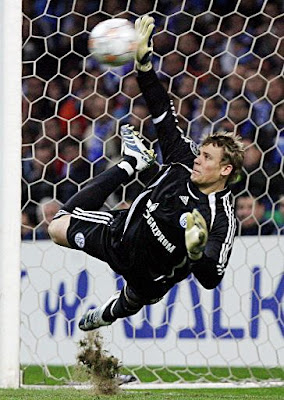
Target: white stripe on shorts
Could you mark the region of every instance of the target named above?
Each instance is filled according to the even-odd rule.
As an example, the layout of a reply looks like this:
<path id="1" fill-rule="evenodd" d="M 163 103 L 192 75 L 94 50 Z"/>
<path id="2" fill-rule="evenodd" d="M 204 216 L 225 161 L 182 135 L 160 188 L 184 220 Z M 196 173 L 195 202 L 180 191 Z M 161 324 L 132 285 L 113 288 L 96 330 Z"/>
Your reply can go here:
<path id="1" fill-rule="evenodd" d="M 107 217 L 113 218 L 113 215 L 111 213 L 103 211 L 91 211 L 87 210 L 87 211 L 82 209 L 78 207 L 76 207 L 74 211 L 76 210 L 79 213 L 95 215 L 109 216 Z"/>
<path id="2" fill-rule="evenodd" d="M 99 223 L 101 223 L 106 225 L 110 223 L 113 219 L 113 215 L 107 212 L 99 211 L 85 211 L 77 207 L 76 207 L 71 216 L 74 218 L 90 222 Z"/>

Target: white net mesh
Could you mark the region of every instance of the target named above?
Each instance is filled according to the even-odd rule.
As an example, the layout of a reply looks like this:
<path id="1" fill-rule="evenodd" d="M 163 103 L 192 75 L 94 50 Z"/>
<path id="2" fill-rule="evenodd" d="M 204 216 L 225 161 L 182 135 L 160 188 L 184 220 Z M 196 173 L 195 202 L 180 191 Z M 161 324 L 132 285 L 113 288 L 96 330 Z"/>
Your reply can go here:
<path id="1" fill-rule="evenodd" d="M 239 234 L 228 270 L 221 286 L 210 293 L 200 289 L 196 281 L 190 279 L 172 290 L 161 304 L 146 308 L 136 316 L 105 330 L 109 348 L 138 378 L 154 381 L 282 379 L 284 322 L 283 307 L 284 280 L 283 275 L 284 180 L 283 169 L 284 140 L 283 125 L 283 4 L 281 0 L 212 1 L 206 0 L 176 1 L 115 1 L 45 0 L 37 1 L 23 0 L 23 153 L 22 206 L 22 304 L 21 361 L 27 374 L 31 364 L 44 366 L 48 374 L 70 378 L 69 365 L 75 363 L 77 342 L 80 336 L 75 322 L 89 306 L 102 303 L 117 288 L 122 286 L 121 278 L 113 275 L 106 265 L 81 254 L 57 247 L 48 241 L 47 226 L 58 208 L 90 179 L 115 163 L 120 157 L 119 125 L 130 123 L 141 131 L 149 144 L 159 153 L 154 127 L 136 82 L 132 64 L 106 71 L 87 53 L 88 32 L 100 21 L 114 17 L 126 18 L 132 21 L 147 12 L 155 17 L 156 24 L 153 61 L 160 78 L 174 99 L 181 127 L 198 142 L 203 134 L 218 129 L 239 131 L 247 147 L 244 168 L 234 191 L 238 198 L 236 206 L 239 222 Z M 159 155 L 156 167 L 137 176 L 107 200 L 106 208 L 127 207 L 150 177 L 158 170 L 161 159 Z M 65 373 L 50 368 L 54 364 L 66 366 Z"/>

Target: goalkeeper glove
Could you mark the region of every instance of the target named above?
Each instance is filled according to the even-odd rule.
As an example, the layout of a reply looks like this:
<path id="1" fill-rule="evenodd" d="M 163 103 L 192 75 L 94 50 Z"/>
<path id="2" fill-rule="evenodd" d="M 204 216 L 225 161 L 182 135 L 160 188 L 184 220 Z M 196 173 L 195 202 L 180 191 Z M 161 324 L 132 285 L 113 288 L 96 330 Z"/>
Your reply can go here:
<path id="1" fill-rule="evenodd" d="M 135 57 L 137 69 L 146 72 L 152 68 L 151 57 L 153 50 L 153 44 L 151 36 L 154 28 L 154 19 L 146 15 L 141 18 L 138 18 L 135 22 L 135 29 L 137 33 L 138 39 L 138 46 Z"/>
<path id="2" fill-rule="evenodd" d="M 208 233 L 206 223 L 203 217 L 195 208 L 191 214 L 190 211 L 187 215 L 187 226 L 185 232 L 185 242 L 189 258 L 193 260 L 198 260 L 202 257 L 205 246 L 207 242 L 208 237 Z"/>

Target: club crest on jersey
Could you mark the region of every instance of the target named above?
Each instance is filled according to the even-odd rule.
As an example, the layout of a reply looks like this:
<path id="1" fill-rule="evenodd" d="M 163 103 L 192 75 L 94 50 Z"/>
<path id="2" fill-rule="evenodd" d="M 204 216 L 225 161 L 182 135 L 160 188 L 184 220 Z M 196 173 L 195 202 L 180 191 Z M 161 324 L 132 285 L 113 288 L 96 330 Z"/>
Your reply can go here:
<path id="1" fill-rule="evenodd" d="M 190 138 L 185 136 L 183 132 L 183 134 L 181 136 L 183 140 L 187 143 L 189 143 L 191 151 L 192 151 L 193 155 L 195 155 L 197 157 L 199 154 L 199 145 L 191 139 Z"/>
<path id="2" fill-rule="evenodd" d="M 75 240 L 74 238 L 76 245 L 80 248 L 84 248 L 85 244 L 85 238 L 83 234 L 84 233 L 78 232 L 75 236 Z"/>
<path id="3" fill-rule="evenodd" d="M 190 147 L 193 154 L 197 157 L 198 157 L 199 153 L 199 148 L 198 144 L 196 144 L 192 139 L 190 142 Z"/>
<path id="4" fill-rule="evenodd" d="M 189 200 L 189 196 L 179 196 L 180 200 L 182 201 L 184 205 L 187 205 Z"/>
<path id="5" fill-rule="evenodd" d="M 181 227 L 185 229 L 187 225 L 187 213 L 183 213 L 180 217 L 179 222 L 181 226 Z"/>

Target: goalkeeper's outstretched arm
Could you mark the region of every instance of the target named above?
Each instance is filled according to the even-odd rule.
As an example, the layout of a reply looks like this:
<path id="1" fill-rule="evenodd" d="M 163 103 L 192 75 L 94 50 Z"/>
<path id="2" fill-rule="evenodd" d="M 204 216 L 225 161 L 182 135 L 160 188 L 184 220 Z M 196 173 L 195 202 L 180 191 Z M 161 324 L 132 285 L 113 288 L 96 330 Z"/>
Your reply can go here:
<path id="1" fill-rule="evenodd" d="M 164 164 L 172 162 L 181 162 L 189 165 L 197 155 L 197 151 L 196 144 L 191 140 L 185 137 L 184 133 L 179 126 L 173 103 L 164 87 L 159 80 L 153 68 L 151 59 L 153 50 L 152 35 L 154 27 L 154 19 L 146 15 L 137 19 L 135 25 L 139 42 L 136 54 L 136 66 L 138 73 L 138 83 L 145 99 L 149 110 L 152 116 L 157 132 L 162 152 Z"/>

